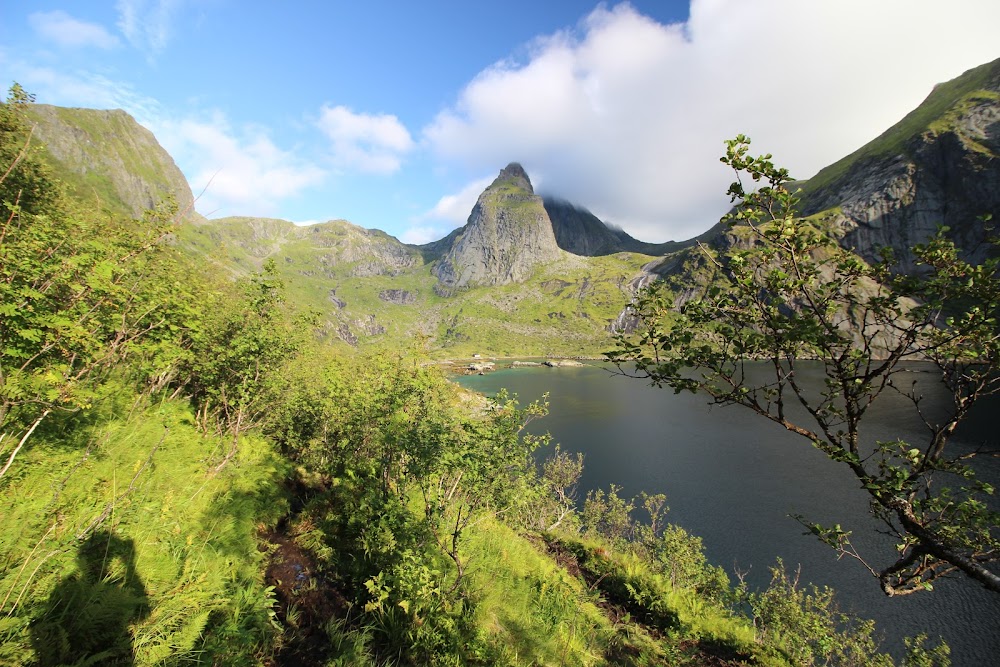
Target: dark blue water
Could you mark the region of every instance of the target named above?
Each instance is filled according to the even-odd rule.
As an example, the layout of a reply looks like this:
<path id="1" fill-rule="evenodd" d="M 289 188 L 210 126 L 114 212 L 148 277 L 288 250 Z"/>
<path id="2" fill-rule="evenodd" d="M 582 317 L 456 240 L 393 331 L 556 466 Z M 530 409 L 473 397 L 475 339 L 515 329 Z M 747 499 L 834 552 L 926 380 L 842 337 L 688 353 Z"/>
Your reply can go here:
<path id="1" fill-rule="evenodd" d="M 643 491 L 666 494 L 670 508 L 668 520 L 702 537 L 709 560 L 729 570 L 749 570 L 750 585 L 765 587 L 771 578 L 768 570 L 780 556 L 789 568 L 801 567 L 801 580 L 837 589 L 840 606 L 876 621 L 886 649 L 899 656 L 903 649 L 902 638 L 922 632 L 945 639 L 951 646 L 954 666 L 1000 665 L 1000 597 L 960 577 L 939 583 L 933 592 L 887 599 L 865 567 L 850 558 L 838 561 L 833 550 L 803 532 L 803 527 L 787 515 L 798 514 L 824 525 L 837 523 L 854 532 L 854 544 L 876 569 L 893 561 L 894 549 L 874 531 L 866 495 L 846 468 L 829 460 L 805 440 L 739 407 L 711 407 L 706 397 L 653 388 L 642 381 L 611 375 L 608 367 L 596 365 L 582 368 L 518 368 L 459 378 L 460 384 L 491 396 L 504 387 L 525 403 L 550 393 L 550 415 L 530 426 L 534 433 L 548 431 L 564 450 L 585 454 L 585 469 L 580 492 L 616 483 L 627 497 Z M 903 439 L 919 443 L 922 432 L 910 405 L 898 396 L 888 394 L 873 407 L 864 436 L 873 440 Z M 994 415 L 983 411 L 961 435 L 972 446 L 997 437 Z M 922 387 L 929 408 L 937 397 L 932 374 L 906 374 Z M 986 461 L 985 478 L 1000 479 L 1000 461 Z M 811 369 L 819 380 L 819 365 Z"/>

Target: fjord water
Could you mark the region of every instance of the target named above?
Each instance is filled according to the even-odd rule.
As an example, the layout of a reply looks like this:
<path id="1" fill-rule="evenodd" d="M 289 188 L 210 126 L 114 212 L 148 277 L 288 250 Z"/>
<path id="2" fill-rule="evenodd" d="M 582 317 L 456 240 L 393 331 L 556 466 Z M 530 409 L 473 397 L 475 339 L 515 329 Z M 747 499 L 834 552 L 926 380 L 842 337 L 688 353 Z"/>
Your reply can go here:
<path id="1" fill-rule="evenodd" d="M 890 563 L 895 550 L 874 529 L 879 527 L 869 515 L 867 497 L 849 472 L 798 437 L 740 407 L 708 406 L 708 397 L 650 387 L 646 382 L 612 374 L 613 367 L 598 364 L 572 368 L 524 367 L 459 378 L 461 385 L 491 396 L 504 387 L 524 404 L 549 392 L 550 416 L 531 424 L 532 433 L 549 432 L 565 451 L 584 453 L 585 468 L 578 495 L 582 500 L 587 490 L 617 484 L 626 498 L 643 491 L 667 494 L 668 520 L 703 538 L 708 559 L 731 573 L 738 567 L 752 586 L 765 587 L 771 578 L 768 569 L 780 557 L 791 571 L 801 567 L 801 581 L 836 588 L 841 607 L 876 620 L 886 648 L 899 657 L 903 650 L 902 637 L 926 632 L 933 638 L 940 635 L 951 645 L 953 666 L 1000 664 L 1000 597 L 961 577 L 937 584 L 932 592 L 888 599 L 863 565 L 849 558 L 838 561 L 833 550 L 803 532 L 803 526 L 788 516 L 795 513 L 827 526 L 837 523 L 854 532 L 854 544 L 877 566 Z M 889 392 L 872 407 L 864 436 L 872 440 L 921 442 L 921 426 L 906 399 Z M 995 445 L 998 437 L 991 411 L 980 411 L 959 434 L 968 446 Z M 897 383 L 916 381 L 926 409 L 933 410 L 938 391 L 933 375 L 916 366 L 913 373 L 897 376 Z M 982 477 L 994 483 L 1000 476 L 1000 460 L 987 460 Z M 820 365 L 805 368 L 820 386 Z"/>

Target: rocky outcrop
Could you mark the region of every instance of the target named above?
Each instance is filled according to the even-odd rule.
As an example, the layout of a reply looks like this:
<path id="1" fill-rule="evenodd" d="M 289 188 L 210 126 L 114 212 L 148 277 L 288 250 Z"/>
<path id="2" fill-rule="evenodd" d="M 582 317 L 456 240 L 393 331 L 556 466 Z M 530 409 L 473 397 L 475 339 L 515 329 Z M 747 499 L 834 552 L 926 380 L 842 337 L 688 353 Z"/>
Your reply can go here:
<path id="1" fill-rule="evenodd" d="M 367 316 L 356 320 L 355 325 L 367 336 L 377 336 L 386 333 L 386 328 L 382 324 L 378 323 L 375 314 L 370 314 Z"/>
<path id="2" fill-rule="evenodd" d="M 336 296 L 336 288 L 329 290 L 328 295 L 328 300 L 339 310 L 344 309 L 347 305 L 345 301 Z"/>
<path id="3" fill-rule="evenodd" d="M 528 176 L 519 164 L 513 163 L 503 169 L 497 178 L 480 196 L 465 226 L 453 238 L 451 246 L 435 264 L 433 271 L 444 291 L 480 285 L 498 285 L 522 282 L 529 277 L 537 266 L 560 259 L 560 251 L 554 235 L 551 221 L 539 196 L 535 195 Z"/>
<path id="4" fill-rule="evenodd" d="M 341 320 L 335 323 L 328 323 L 328 330 L 332 328 L 333 333 L 342 341 L 353 347 L 357 347 L 361 341 L 361 336 L 370 337 L 378 336 L 386 333 L 386 328 L 378 322 L 375 315 L 371 314 L 355 320 L 351 323 Z"/>
<path id="5" fill-rule="evenodd" d="M 357 347 L 359 343 L 357 335 L 353 333 L 347 322 L 339 322 L 336 326 L 335 331 L 338 338 L 353 347 Z"/>
<path id="6" fill-rule="evenodd" d="M 29 115 L 35 125 L 34 138 L 44 145 L 58 174 L 81 199 L 100 202 L 101 206 L 140 218 L 145 210 L 156 207 L 170 197 L 176 202 L 181 213 L 194 217 L 193 196 L 187 181 L 170 156 L 160 145 L 150 131 L 138 124 L 132 116 L 121 110 L 101 110 L 57 107 L 39 104 L 30 106 Z"/>
<path id="7" fill-rule="evenodd" d="M 495 370 L 495 362 L 473 362 L 468 365 L 467 370 L 470 373 L 476 373 L 481 374 Z"/>
<path id="8" fill-rule="evenodd" d="M 379 292 L 379 299 L 383 301 L 397 305 L 411 305 L 416 303 L 416 295 L 411 291 L 403 289 L 387 289 Z"/>
<path id="9" fill-rule="evenodd" d="M 639 275 L 635 276 L 628 280 L 623 278 L 618 286 L 621 291 L 634 299 L 643 288 L 662 276 L 676 273 L 675 265 L 680 257 L 692 251 L 690 250 L 680 251 L 663 259 L 654 260 L 642 266 Z M 635 316 L 630 303 L 621 310 L 617 316 L 605 329 L 612 335 L 635 332 L 640 320 Z M 678 306 L 684 302 L 678 297 L 676 302 Z M 692 297 L 688 296 L 684 301 Z"/>
<path id="10" fill-rule="evenodd" d="M 569 359 L 564 359 L 560 360 L 547 360 L 541 363 L 543 366 L 555 368 L 564 367 L 579 367 L 584 365 L 581 362 Z"/>

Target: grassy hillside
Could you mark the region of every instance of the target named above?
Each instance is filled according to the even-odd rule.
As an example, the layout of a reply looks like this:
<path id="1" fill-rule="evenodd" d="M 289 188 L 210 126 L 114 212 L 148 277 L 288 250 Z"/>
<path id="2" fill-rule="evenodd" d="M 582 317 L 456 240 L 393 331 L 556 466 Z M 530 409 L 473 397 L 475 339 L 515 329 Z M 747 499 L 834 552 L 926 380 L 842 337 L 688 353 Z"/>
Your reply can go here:
<path id="1" fill-rule="evenodd" d="M 145 210 L 154 208 L 167 199 L 174 200 L 182 213 L 194 215 L 193 198 L 186 180 L 171 158 L 147 129 L 141 126 L 124 111 L 69 108 L 44 105 L 31 105 L 26 108 L 26 118 L 35 126 L 33 141 L 43 145 L 48 163 L 56 176 L 64 182 L 75 197 L 84 202 L 114 213 L 140 217 Z"/>
<path id="2" fill-rule="evenodd" d="M 631 253 L 620 253 L 601 257 L 587 258 L 564 255 L 563 261 L 548 265 L 538 271 L 525 284 L 475 288 L 438 302 L 439 321 L 435 341 L 443 353 L 456 356 L 467 356 L 473 353 L 500 356 L 591 355 L 603 351 L 610 341 L 608 329 L 630 297 L 627 286 L 650 257 Z"/>
<path id="3" fill-rule="evenodd" d="M 501 399 L 469 416 L 469 399 L 437 373 L 405 359 L 380 355 L 348 361 L 320 351 L 288 366 L 264 429 L 240 436 L 237 456 L 226 458 L 228 436 L 205 423 L 188 399 L 137 394 L 125 377 L 104 382 L 90 409 L 48 422 L 12 471 L 0 479 L 0 609 L 0 662 L 11 665 L 105 664 L 350 665 L 810 665 L 840 658 L 861 665 L 892 665 L 872 640 L 872 626 L 839 614 L 829 591 L 800 588 L 778 572 L 772 590 L 759 594 L 730 586 L 724 573 L 704 561 L 700 540 L 659 519 L 659 529 L 640 520 L 633 501 L 603 491 L 551 527 L 560 511 L 553 485 L 569 483 L 535 466 L 528 454 L 544 444 L 515 434 L 529 412 Z"/>
<path id="4" fill-rule="evenodd" d="M 248 438 L 234 467 L 215 475 L 205 461 L 225 450 L 223 441 L 198 431 L 191 407 L 184 401 L 153 401 L 133 394 L 126 384 L 111 382 L 103 386 L 90 411 L 60 417 L 35 434 L 32 446 L 0 482 L 0 599 L 4 615 L 0 627 L 0 662 L 6 665 L 55 665 L 90 657 L 90 664 L 112 664 L 116 656 L 129 655 L 139 665 L 197 663 L 220 650 L 229 653 L 228 664 L 259 664 L 276 638 L 272 617 L 273 596 L 264 584 L 263 566 L 267 555 L 258 549 L 256 534 L 260 526 L 274 525 L 287 508 L 280 486 L 286 467 L 267 442 Z"/>

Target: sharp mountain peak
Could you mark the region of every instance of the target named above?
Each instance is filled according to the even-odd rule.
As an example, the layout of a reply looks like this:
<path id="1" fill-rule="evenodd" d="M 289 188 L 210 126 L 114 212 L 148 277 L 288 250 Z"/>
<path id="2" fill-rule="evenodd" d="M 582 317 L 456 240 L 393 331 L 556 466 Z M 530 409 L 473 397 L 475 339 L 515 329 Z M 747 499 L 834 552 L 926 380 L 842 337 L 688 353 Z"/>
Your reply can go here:
<path id="1" fill-rule="evenodd" d="M 509 184 L 523 189 L 533 196 L 534 190 L 531 182 L 527 173 L 520 163 L 516 162 L 511 162 L 501 170 L 498 176 L 490 187 L 491 188 Z"/>

